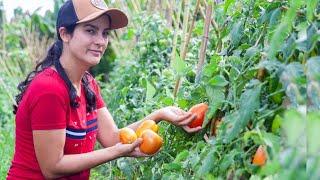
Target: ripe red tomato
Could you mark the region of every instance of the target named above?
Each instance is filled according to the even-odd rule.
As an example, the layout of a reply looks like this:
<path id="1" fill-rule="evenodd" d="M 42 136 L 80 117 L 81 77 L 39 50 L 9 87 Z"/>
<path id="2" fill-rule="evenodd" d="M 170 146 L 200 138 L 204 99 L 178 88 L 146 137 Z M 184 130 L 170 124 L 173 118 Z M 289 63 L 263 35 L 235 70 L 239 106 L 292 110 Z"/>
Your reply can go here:
<path id="1" fill-rule="evenodd" d="M 194 127 L 202 126 L 205 116 L 206 113 L 208 109 L 208 105 L 205 103 L 199 103 L 201 104 L 194 105 L 194 106 L 190 108 L 189 112 L 191 112 L 197 115 L 196 119 L 191 122 L 188 126 L 191 128 L 196 128 Z"/>

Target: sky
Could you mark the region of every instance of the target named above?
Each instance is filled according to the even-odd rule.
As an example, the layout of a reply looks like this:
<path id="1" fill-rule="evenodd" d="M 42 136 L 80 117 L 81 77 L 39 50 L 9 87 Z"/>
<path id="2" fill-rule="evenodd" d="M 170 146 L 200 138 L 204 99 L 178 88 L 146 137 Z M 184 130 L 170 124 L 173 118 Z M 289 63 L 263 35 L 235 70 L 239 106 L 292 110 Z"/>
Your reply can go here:
<path id="1" fill-rule="evenodd" d="M 45 11 L 51 9 L 49 10 L 53 10 L 53 6 L 54 2 L 53 0 L 0 0 L 1 1 L 3 2 L 4 8 L 6 15 L 6 17 L 8 21 L 12 18 L 13 14 L 13 10 L 18 7 L 20 7 L 24 10 L 22 11 L 27 11 L 27 10 L 31 13 L 35 11 L 37 8 L 41 7 L 39 14 L 44 15 Z"/>

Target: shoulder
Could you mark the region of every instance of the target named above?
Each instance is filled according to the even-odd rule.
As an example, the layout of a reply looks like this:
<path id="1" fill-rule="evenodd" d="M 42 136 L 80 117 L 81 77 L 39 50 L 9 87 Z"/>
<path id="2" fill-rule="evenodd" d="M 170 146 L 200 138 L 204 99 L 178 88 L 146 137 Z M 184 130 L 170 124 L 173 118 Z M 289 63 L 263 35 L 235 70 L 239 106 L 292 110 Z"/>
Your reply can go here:
<path id="1" fill-rule="evenodd" d="M 47 68 L 35 76 L 30 85 L 28 88 L 28 92 L 35 96 L 39 96 L 43 94 L 54 94 L 62 96 L 68 95 L 67 87 L 66 86 L 64 82 L 58 74 L 53 69 L 49 68 Z"/>

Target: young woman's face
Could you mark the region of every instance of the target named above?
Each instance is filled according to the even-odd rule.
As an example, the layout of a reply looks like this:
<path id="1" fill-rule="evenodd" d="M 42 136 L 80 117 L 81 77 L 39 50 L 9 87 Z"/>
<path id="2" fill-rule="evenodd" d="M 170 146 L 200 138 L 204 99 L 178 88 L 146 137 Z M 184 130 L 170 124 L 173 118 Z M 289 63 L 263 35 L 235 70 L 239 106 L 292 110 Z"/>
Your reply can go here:
<path id="1" fill-rule="evenodd" d="M 94 20 L 89 22 L 81 23 L 76 26 L 72 36 L 69 42 L 69 49 L 73 56 L 82 61 L 85 65 L 90 67 L 98 64 L 107 47 L 108 43 L 108 30 L 110 26 L 109 23 L 109 18 L 105 15 L 104 15 Z"/>

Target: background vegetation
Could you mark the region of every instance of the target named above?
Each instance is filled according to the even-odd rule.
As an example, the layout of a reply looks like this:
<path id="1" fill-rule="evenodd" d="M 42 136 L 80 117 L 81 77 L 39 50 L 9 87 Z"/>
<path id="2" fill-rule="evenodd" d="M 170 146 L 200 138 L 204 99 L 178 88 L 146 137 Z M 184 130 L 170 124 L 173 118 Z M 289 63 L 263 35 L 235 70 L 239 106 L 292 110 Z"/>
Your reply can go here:
<path id="1" fill-rule="evenodd" d="M 320 160 L 319 156 L 320 144 L 317 139 L 320 122 L 320 4 L 318 0 L 293 0 L 287 1 L 245 0 L 239 1 L 183 0 L 167 1 L 128 0 L 107 2 L 109 6 L 125 10 L 130 19 L 128 27 L 111 33 L 111 45 L 99 65 L 91 70 L 100 82 L 104 98 L 117 124 L 121 127 L 138 120 L 158 108 L 170 105 L 175 105 L 187 110 L 196 103 L 206 102 L 210 105 L 201 133 L 187 134 L 181 129 L 164 122 L 160 122 L 160 133 L 165 142 L 161 152 L 152 157 L 139 159 L 123 158 L 110 162 L 93 169 L 91 179 L 264 179 L 318 179 L 320 175 Z M 55 7 L 53 12 L 48 11 L 43 17 L 36 12 L 28 15 L 20 9 L 16 9 L 14 19 L 7 23 L 4 18 L 5 11 L 0 1 L 1 28 L 0 64 L 0 177 L 5 178 L 12 157 L 14 145 L 14 117 L 12 113 L 12 105 L 17 92 L 16 86 L 43 56 L 55 36 L 54 24 L 58 9 L 64 1 L 55 0 Z M 251 164 L 253 154 L 261 144 L 268 154 L 267 163 L 261 167 Z"/>

